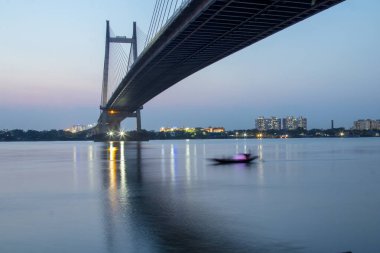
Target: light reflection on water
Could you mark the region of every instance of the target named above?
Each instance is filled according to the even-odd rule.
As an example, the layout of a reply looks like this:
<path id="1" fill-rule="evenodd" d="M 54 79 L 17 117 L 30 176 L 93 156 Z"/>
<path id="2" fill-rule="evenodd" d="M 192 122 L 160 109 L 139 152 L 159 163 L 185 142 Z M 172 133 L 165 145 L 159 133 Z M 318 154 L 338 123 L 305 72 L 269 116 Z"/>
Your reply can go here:
<path id="1" fill-rule="evenodd" d="M 378 165 L 380 161 L 380 139 L 370 138 L 355 139 L 219 140 L 198 140 L 94 143 L 90 142 L 24 143 L 0 143 L 0 252 L 66 252 L 70 251 L 117 252 L 341 252 L 350 250 L 354 252 L 376 252 L 380 247 L 377 237 L 380 232 L 380 197 L 380 175 Z M 248 166 L 242 164 L 215 166 L 206 159 L 250 151 L 259 156 L 257 161 Z"/>

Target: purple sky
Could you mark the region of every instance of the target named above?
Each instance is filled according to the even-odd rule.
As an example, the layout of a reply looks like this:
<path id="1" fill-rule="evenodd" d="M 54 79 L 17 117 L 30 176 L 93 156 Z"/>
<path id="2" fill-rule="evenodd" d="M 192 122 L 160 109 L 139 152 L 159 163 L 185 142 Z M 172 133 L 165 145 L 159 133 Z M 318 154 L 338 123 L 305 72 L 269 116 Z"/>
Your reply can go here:
<path id="1" fill-rule="evenodd" d="M 308 117 L 309 128 L 329 128 L 331 119 L 335 120 L 335 126 L 351 127 L 353 121 L 362 118 L 379 119 L 380 75 L 380 17 L 378 13 L 380 2 L 376 0 L 350 0 L 308 19 L 255 44 L 192 75 L 156 97 L 145 105 L 142 112 L 143 128 L 156 131 L 162 126 L 188 126 L 192 127 L 223 126 L 227 129 L 242 129 L 253 128 L 255 118 L 261 115 L 283 117 L 290 115 Z M 0 129 L 39 129 L 65 128 L 75 124 L 95 123 L 99 114 L 99 109 L 104 51 L 105 20 L 109 18 L 113 30 L 119 35 L 131 36 L 132 22 L 136 20 L 140 29 L 147 32 L 155 1 L 115 0 L 110 3 L 102 0 L 62 1 L 38 0 L 0 0 L 0 32 L 1 36 L 0 53 Z M 127 119 L 124 125 L 128 130 L 134 127 L 134 119 Z"/>

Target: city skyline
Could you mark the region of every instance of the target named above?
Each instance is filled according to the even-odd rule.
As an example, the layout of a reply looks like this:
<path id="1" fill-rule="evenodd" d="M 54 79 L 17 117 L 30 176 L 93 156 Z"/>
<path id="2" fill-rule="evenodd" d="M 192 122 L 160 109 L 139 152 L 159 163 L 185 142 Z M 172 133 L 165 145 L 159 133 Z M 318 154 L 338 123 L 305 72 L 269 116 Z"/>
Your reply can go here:
<path id="1" fill-rule="evenodd" d="M 308 128 L 329 128 L 332 119 L 337 127 L 351 128 L 353 121 L 359 118 L 379 118 L 377 101 L 380 93 L 378 82 L 380 75 L 377 70 L 380 53 L 377 47 L 380 41 L 380 33 L 377 28 L 380 20 L 376 12 L 380 5 L 376 0 L 363 2 L 354 0 L 344 2 L 261 41 L 192 75 L 148 102 L 142 111 L 142 127 L 148 130 L 157 129 L 166 125 L 222 125 L 228 129 L 247 129 L 253 127 L 253 119 L 261 115 L 304 115 L 308 120 Z M 43 129 L 63 129 L 74 124 L 86 124 L 96 121 L 99 115 L 99 109 L 104 51 L 105 20 L 109 19 L 113 28 L 118 35 L 131 35 L 132 21 L 137 21 L 138 27 L 146 33 L 154 6 L 154 1 L 114 1 L 110 4 L 100 1 L 66 1 L 61 3 L 43 0 L 29 1 L 10 1 L 0 0 L 0 30 L 3 35 L 0 51 L 1 55 L 0 93 L 1 119 L 0 128 Z M 124 125 L 127 129 L 134 129 L 135 119 L 127 119 Z"/>
<path id="2" fill-rule="evenodd" d="M 257 130 L 261 131 L 276 130 L 295 130 L 299 128 L 306 130 L 326 130 L 343 128 L 347 130 L 351 129 L 356 130 L 380 130 L 380 119 L 357 119 L 353 121 L 351 126 L 347 127 L 335 127 L 332 119 L 330 123 L 330 127 L 317 129 L 318 128 L 308 128 L 308 119 L 302 115 L 297 117 L 289 115 L 285 117 L 278 117 L 274 116 L 268 117 L 260 116 L 254 120 L 254 123 L 252 127 L 245 129 L 240 129 L 236 128 L 230 129 L 225 129 L 224 126 L 213 126 L 209 124 L 195 126 L 193 125 L 172 125 L 162 126 L 158 129 L 149 129 L 149 131 L 172 131 L 178 129 L 193 129 L 197 128 L 212 129 L 222 129 L 227 131 L 240 130 Z M 75 133 L 80 131 L 87 130 L 95 126 L 96 122 L 91 124 L 74 124 L 62 130 Z M 120 130 L 124 131 L 135 130 L 133 129 L 127 129 L 123 128 Z"/>

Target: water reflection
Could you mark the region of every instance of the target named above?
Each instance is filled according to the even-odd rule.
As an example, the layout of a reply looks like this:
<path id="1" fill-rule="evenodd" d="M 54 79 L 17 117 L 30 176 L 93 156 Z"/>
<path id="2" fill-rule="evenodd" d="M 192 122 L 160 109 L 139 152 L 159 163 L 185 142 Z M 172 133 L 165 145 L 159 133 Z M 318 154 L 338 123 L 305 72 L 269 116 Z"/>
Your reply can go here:
<path id="1" fill-rule="evenodd" d="M 188 183 L 191 181 L 191 159 L 190 148 L 190 144 L 188 140 L 186 143 L 186 167 L 185 165 L 186 171 L 186 179 Z"/>
<path id="2" fill-rule="evenodd" d="M 124 149 L 125 145 L 124 141 L 121 141 L 120 144 L 120 200 L 124 207 L 127 205 L 128 196 L 127 179 L 126 173 L 127 173 L 126 169 L 125 156 L 125 151 Z"/>
<path id="3" fill-rule="evenodd" d="M 165 145 L 162 144 L 161 147 L 161 177 L 164 182 L 166 181 L 166 160 L 165 149 Z"/>
<path id="4" fill-rule="evenodd" d="M 77 147 L 75 146 L 73 146 L 73 181 L 75 186 L 79 185 L 78 184 L 78 179 L 77 162 Z"/>
<path id="5" fill-rule="evenodd" d="M 88 178 L 90 189 L 94 189 L 95 185 L 94 165 L 94 147 L 91 143 L 88 147 L 88 156 L 87 154 L 88 160 Z"/>
<path id="6" fill-rule="evenodd" d="M 248 146 L 261 157 L 249 167 L 229 166 L 214 166 L 206 159 L 223 154 L 232 154 L 236 149 L 236 141 L 241 152 L 245 147 L 245 141 L 229 140 L 152 141 L 146 143 L 120 142 L 108 143 L 76 142 L 0 143 L 0 252 L 142 252 L 345 252 L 378 252 L 380 228 L 380 203 L 378 199 L 380 176 L 380 142 L 377 138 L 275 140 L 247 140 Z M 172 168 L 175 172 L 174 183 L 171 172 Z"/>
<path id="7" fill-rule="evenodd" d="M 138 252 L 272 252 L 265 249 L 265 244 L 258 239 L 252 238 L 243 240 L 227 231 L 229 228 L 224 225 L 223 217 L 218 217 L 212 209 L 205 209 L 195 203 L 189 198 L 191 191 L 190 184 L 192 172 L 196 173 L 196 160 L 192 163 L 191 157 L 196 155 L 197 148 L 195 144 L 193 150 L 195 154 L 191 154 L 191 143 L 185 143 L 183 152 L 184 156 L 184 168 L 180 173 L 179 154 L 175 144 L 169 144 L 169 155 L 170 163 L 166 164 L 165 153 L 165 146 L 161 146 L 158 151 L 161 155 L 161 168 L 151 166 L 148 159 L 144 160 L 144 149 L 140 143 L 110 142 L 104 144 L 101 150 L 101 155 L 108 163 L 108 168 L 102 173 L 104 190 L 106 191 L 103 208 L 104 214 L 104 223 L 108 252 L 115 252 L 132 250 L 138 248 Z M 287 245 L 280 245 L 275 247 L 271 246 L 276 252 L 295 252 L 293 247 L 291 251 Z M 170 183 L 161 183 L 168 165 L 170 173 Z M 161 180 L 156 177 L 156 169 L 161 176 Z M 181 175 L 185 177 L 185 181 L 178 181 Z M 207 153 L 204 144 L 203 153 Z"/>
<path id="8" fill-rule="evenodd" d="M 170 149 L 170 169 L 171 181 L 174 182 L 175 182 L 176 177 L 175 172 L 176 174 L 176 154 L 174 144 L 171 144 Z"/>

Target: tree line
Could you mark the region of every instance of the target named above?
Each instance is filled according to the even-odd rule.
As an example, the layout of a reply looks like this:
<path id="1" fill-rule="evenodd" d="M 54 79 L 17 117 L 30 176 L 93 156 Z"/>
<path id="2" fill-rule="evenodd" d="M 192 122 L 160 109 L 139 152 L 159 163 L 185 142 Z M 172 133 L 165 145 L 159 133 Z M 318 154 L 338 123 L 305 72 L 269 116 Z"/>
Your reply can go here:
<path id="1" fill-rule="evenodd" d="M 189 132 L 180 130 L 168 132 L 161 132 L 142 130 L 141 132 L 133 131 L 126 132 L 125 136 L 121 138 L 116 135 L 113 137 L 107 137 L 104 139 L 115 140 L 154 140 L 177 139 L 217 139 L 240 138 L 302 138 L 333 137 L 380 137 L 380 131 L 370 130 L 347 130 L 343 128 L 325 129 L 316 129 L 306 130 L 301 128 L 294 130 L 276 130 L 260 131 L 256 129 L 236 130 L 232 130 L 219 133 L 210 133 L 201 128 L 195 128 L 195 130 Z M 44 131 L 15 129 L 13 130 L 0 130 L 0 141 L 69 141 L 94 140 L 89 131 L 85 131 L 74 133 L 62 130 L 42 130 Z"/>

